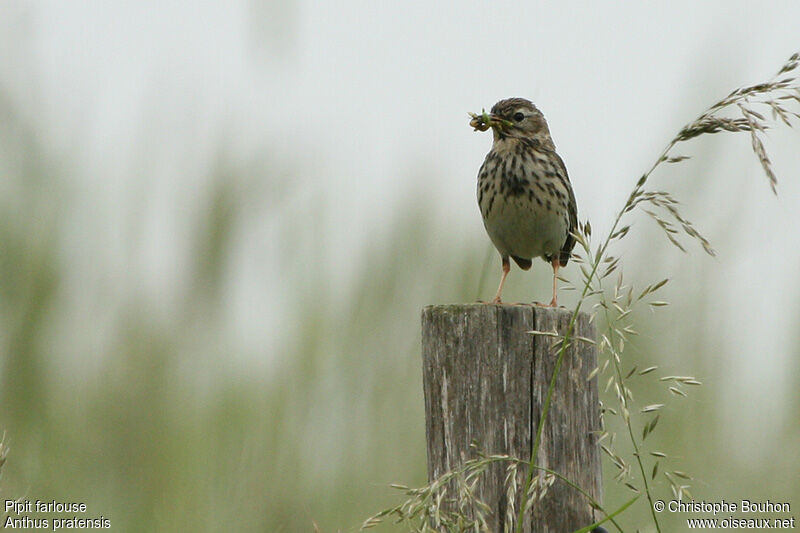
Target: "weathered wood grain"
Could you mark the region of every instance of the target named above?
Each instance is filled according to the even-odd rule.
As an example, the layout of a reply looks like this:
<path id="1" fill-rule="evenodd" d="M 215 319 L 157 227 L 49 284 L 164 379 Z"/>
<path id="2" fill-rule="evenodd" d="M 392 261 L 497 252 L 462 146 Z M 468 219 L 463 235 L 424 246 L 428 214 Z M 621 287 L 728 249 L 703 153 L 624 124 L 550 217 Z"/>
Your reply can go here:
<path id="1" fill-rule="evenodd" d="M 473 442 L 486 454 L 508 454 L 525 460 L 529 459 L 540 415 L 557 357 L 552 348 L 558 339 L 530 334 L 530 330 L 565 332 L 571 315 L 567 310 L 526 306 L 471 304 L 426 307 L 422 313 L 422 349 L 429 479 L 433 480 L 461 465 L 466 459 L 475 456 L 469 444 Z M 589 343 L 574 341 L 565 355 L 542 438 L 537 464 L 560 473 L 601 501 L 601 465 L 596 431 L 600 429 L 597 379 L 586 380 L 596 365 L 595 346 Z M 556 481 L 526 520 L 523 530 L 532 533 L 564 533 L 586 526 L 594 520 L 593 512 L 585 497 L 562 482 Z M 506 518 L 505 465 L 496 465 L 487 470 L 475 493 L 491 508 L 490 531 L 503 532 Z M 586 314 L 580 314 L 576 322 L 575 335 L 594 339 L 594 332 Z M 524 485 L 524 469 L 519 469 L 518 484 Z"/>

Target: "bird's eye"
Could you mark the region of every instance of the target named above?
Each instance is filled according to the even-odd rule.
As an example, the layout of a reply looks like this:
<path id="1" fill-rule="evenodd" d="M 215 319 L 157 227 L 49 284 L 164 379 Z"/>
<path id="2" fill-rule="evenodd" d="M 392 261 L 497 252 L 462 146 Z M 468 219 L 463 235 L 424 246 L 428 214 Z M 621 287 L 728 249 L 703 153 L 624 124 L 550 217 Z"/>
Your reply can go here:
<path id="1" fill-rule="evenodd" d="M 519 112 L 516 112 L 513 117 L 515 121 L 519 122 L 523 120 L 525 118 L 523 113 Z"/>

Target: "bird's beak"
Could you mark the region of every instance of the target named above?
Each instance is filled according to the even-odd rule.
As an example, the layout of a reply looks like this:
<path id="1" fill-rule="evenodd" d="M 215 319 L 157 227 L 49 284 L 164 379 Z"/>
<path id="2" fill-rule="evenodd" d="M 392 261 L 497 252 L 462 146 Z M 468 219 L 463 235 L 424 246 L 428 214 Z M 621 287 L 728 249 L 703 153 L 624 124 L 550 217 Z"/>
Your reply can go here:
<path id="1" fill-rule="evenodd" d="M 471 113 L 470 114 L 471 119 L 469 124 L 476 131 L 485 131 L 491 128 L 496 128 L 501 129 L 511 125 L 511 122 L 500 117 L 498 115 L 487 113 L 484 110 L 481 114 Z"/>

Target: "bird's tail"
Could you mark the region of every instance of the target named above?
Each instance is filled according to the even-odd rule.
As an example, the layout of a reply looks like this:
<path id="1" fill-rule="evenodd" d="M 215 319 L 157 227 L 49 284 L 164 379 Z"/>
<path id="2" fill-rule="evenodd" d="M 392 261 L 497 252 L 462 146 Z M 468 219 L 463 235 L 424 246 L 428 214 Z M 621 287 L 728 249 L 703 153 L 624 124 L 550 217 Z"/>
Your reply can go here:
<path id="1" fill-rule="evenodd" d="M 521 258 L 516 256 L 511 256 L 512 258 L 516 263 L 522 270 L 528 270 L 531 268 L 532 264 L 532 260 L 528 259 Z"/>

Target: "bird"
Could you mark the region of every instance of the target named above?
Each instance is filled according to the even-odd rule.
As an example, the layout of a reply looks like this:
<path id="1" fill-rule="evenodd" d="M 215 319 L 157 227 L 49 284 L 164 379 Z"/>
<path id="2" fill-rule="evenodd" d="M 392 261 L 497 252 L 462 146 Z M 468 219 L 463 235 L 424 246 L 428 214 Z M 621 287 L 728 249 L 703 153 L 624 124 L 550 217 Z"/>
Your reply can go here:
<path id="1" fill-rule="evenodd" d="M 533 259 L 540 257 L 551 264 L 553 271 L 553 294 L 549 307 L 557 307 L 557 278 L 559 268 L 566 266 L 575 244 L 574 234 L 577 230 L 577 205 L 564 162 L 557 153 L 547 123 L 541 111 L 528 99 L 515 97 L 501 100 L 492 107 L 490 113 L 471 114 L 470 126 L 476 131 L 493 130 L 493 144 L 478 172 L 477 199 L 485 228 L 491 241 L 501 256 L 502 274 L 497 292 L 491 303 L 500 305 L 503 287 L 510 270 L 510 257 L 523 271 L 531 268 Z"/>

